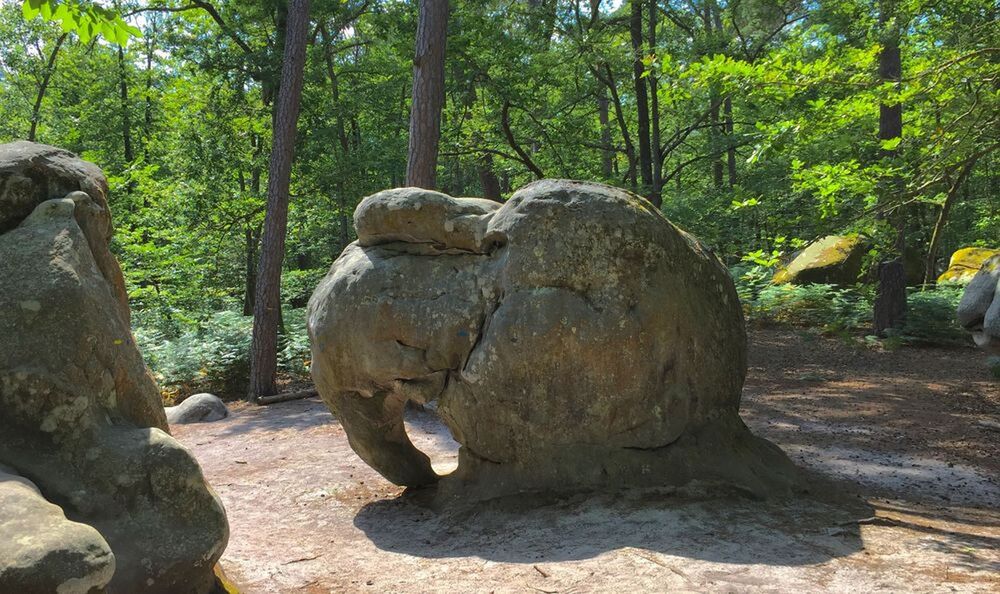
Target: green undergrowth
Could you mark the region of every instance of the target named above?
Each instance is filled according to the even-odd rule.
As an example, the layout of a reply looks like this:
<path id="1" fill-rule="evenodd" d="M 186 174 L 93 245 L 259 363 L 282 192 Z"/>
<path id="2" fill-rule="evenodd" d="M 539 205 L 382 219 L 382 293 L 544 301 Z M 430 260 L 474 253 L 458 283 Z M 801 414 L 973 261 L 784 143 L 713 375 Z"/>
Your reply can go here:
<path id="1" fill-rule="evenodd" d="M 923 291 L 916 289 L 909 292 L 907 322 L 902 332 L 880 341 L 864 336 L 870 333 L 873 289 L 862 285 L 847 287 L 819 284 L 798 286 L 771 284 L 771 271 L 764 267 L 735 267 L 732 272 L 748 323 L 804 329 L 891 348 L 905 344 L 937 345 L 969 344 L 969 338 L 955 321 L 955 311 L 964 286 L 950 284 Z M 192 314 L 160 308 L 146 308 L 133 311 L 133 328 L 137 343 L 166 398 L 198 391 L 209 391 L 226 398 L 242 397 L 247 388 L 252 319 L 235 309 Z M 310 352 L 305 326 L 305 308 L 291 308 L 286 305 L 283 315 L 284 329 L 279 338 L 279 371 L 290 380 L 308 380 Z"/>
<path id="2" fill-rule="evenodd" d="M 771 284 L 771 270 L 761 266 L 737 266 L 731 270 L 748 323 L 811 328 L 828 335 L 861 336 L 870 332 L 875 287 L 863 285 L 840 287 L 828 284 L 778 285 Z M 969 344 L 968 334 L 955 321 L 955 314 L 964 286 L 957 284 L 943 284 L 929 289 L 911 288 L 908 292 L 907 315 L 906 324 L 899 334 L 891 337 L 887 344 L 893 346 L 901 344 L 948 345 Z"/>
<path id="3" fill-rule="evenodd" d="M 252 330 L 252 319 L 235 310 L 225 310 L 192 317 L 180 315 L 174 312 L 141 310 L 133 312 L 133 329 L 137 343 L 166 398 L 198 391 L 208 391 L 225 398 L 242 397 L 246 392 L 249 373 L 249 354 Z M 278 360 L 280 372 L 295 379 L 307 377 L 310 355 L 305 326 L 305 308 L 283 310 L 284 332 L 280 334 Z"/>

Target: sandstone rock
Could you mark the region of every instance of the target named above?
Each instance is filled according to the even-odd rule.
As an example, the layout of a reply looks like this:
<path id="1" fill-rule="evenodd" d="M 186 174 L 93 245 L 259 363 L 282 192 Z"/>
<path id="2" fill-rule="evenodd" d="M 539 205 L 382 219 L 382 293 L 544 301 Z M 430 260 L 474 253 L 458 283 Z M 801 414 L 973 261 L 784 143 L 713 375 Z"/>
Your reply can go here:
<path id="1" fill-rule="evenodd" d="M 401 417 L 406 400 L 438 402 L 438 411 L 461 446 L 458 470 L 439 486 L 439 492 L 488 497 L 526 490 L 575 490 L 600 487 L 683 485 L 693 481 L 734 485 L 761 495 L 790 490 L 796 481 L 793 466 L 777 447 L 750 434 L 737 415 L 746 366 L 746 341 L 740 304 L 727 270 L 697 240 L 670 224 L 643 199 L 622 190 L 597 184 L 549 180 L 523 187 L 504 206 L 408 188 L 381 192 L 365 199 L 355 212 L 359 241 L 347 247 L 310 299 L 308 321 L 313 353 L 312 373 L 320 394 L 339 418 L 358 456 L 398 485 L 429 485 L 438 480 L 426 456 L 409 442 Z"/>
<path id="2" fill-rule="evenodd" d="M 0 592 L 27 594 L 47 594 L 53 592 L 72 594 L 87 594 L 94 589 L 101 590 L 110 582 L 115 569 L 115 559 L 108 544 L 94 528 L 67 519 L 61 508 L 46 501 L 32 482 L 0 466 L 0 580 Z"/>
<path id="3" fill-rule="evenodd" d="M 958 307 L 957 314 L 958 323 L 973 333 L 975 343 L 989 352 L 1000 355 L 1000 252 L 987 260 L 966 287 Z"/>
<path id="4" fill-rule="evenodd" d="M 1000 250 L 974 247 L 966 247 L 955 251 L 950 258 L 948 269 L 938 277 L 937 282 L 956 282 L 965 283 L 971 280 L 988 260 L 1000 254 Z"/>
<path id="5" fill-rule="evenodd" d="M 842 236 L 835 235 L 827 236 L 809 245 L 803 250 L 785 267 L 776 272 L 773 278 L 774 284 L 808 284 L 813 283 L 847 285 L 856 283 L 862 267 L 867 245 L 866 241 L 862 236 L 854 234 Z"/>
<path id="6" fill-rule="evenodd" d="M 58 504 L 69 520 L 95 528 L 114 554 L 115 567 L 108 589 L 123 592 L 207 592 L 214 582 L 212 567 L 227 543 L 228 529 L 221 503 L 207 485 L 192 455 L 169 436 L 160 396 L 131 335 L 120 269 L 107 248 L 111 229 L 105 193 L 107 184 L 96 168 L 59 149 L 27 143 L 0 146 L 0 331 L 0 452 L 0 462 L 32 482 L 45 500 Z M 28 535 L 16 533 L 5 537 L 21 543 Z M 21 492 L 25 506 L 35 497 Z"/>
<path id="7" fill-rule="evenodd" d="M 229 413 L 225 403 L 217 396 L 207 393 L 199 393 L 191 396 L 182 401 L 179 405 L 165 408 L 167 421 L 171 424 L 184 424 L 204 422 L 212 422 L 226 418 Z"/>

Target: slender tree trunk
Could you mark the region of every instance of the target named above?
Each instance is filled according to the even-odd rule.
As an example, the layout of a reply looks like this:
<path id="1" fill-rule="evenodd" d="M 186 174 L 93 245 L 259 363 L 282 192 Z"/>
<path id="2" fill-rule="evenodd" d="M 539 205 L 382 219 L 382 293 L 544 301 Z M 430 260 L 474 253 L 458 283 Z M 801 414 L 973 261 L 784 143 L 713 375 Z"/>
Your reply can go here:
<path id="1" fill-rule="evenodd" d="M 291 170 L 293 162 L 297 120 L 299 115 L 309 20 L 309 0 L 289 0 L 282 68 L 275 113 L 272 147 L 269 169 L 267 209 L 265 217 L 254 305 L 254 321 L 251 352 L 251 372 L 248 400 L 253 401 L 262 396 L 272 395 L 276 392 L 275 379 L 277 364 L 277 337 L 280 320 L 280 289 L 281 271 L 285 248 Z"/>
<path id="2" fill-rule="evenodd" d="M 649 78 L 650 112 L 651 135 L 652 183 L 650 195 L 650 200 L 655 207 L 659 208 L 662 204 L 662 180 L 663 150 L 661 143 L 660 116 L 658 99 L 658 81 L 655 71 L 651 68 Z M 658 0 L 649 0 L 648 41 L 651 52 L 656 52 L 656 33 L 658 10 Z"/>
<path id="3" fill-rule="evenodd" d="M 888 329 L 901 329 L 905 320 L 906 307 L 905 274 L 903 279 L 904 291 L 899 291 L 897 285 L 899 276 L 895 263 L 901 268 L 906 251 L 905 218 L 901 205 L 894 205 L 899 189 L 899 179 L 887 179 L 882 185 L 880 199 L 884 209 L 892 213 L 890 217 L 896 229 L 896 236 L 893 248 L 896 258 L 891 262 L 882 262 L 879 272 L 878 297 L 875 301 L 873 314 L 875 335 L 884 336 Z M 879 77 L 881 81 L 898 83 L 901 78 L 900 29 L 894 14 L 895 0 L 882 0 L 880 4 L 880 25 L 883 47 L 879 57 Z M 898 103 L 891 104 L 881 103 L 880 110 L 878 139 L 884 141 L 902 138 L 902 105 Z M 882 150 L 882 159 L 889 160 L 897 154 L 898 149 Z"/>
<path id="4" fill-rule="evenodd" d="M 146 46 L 145 87 L 144 108 L 142 148 L 144 160 L 148 162 L 149 154 L 149 140 L 152 136 L 153 112 L 152 92 L 154 72 L 152 67 L 155 49 L 155 40 L 157 33 L 157 23 L 155 15 L 147 17 L 150 19 L 150 29 L 147 33 Z M 144 205 L 148 206 L 147 198 L 143 197 Z"/>
<path id="5" fill-rule="evenodd" d="M 125 161 L 127 163 L 132 163 L 135 157 L 132 141 L 131 121 L 127 77 L 127 70 L 125 58 L 124 46 L 118 45 L 119 86 L 119 93 L 122 122 L 122 128 L 121 128 Z"/>
<path id="6" fill-rule="evenodd" d="M 513 133 L 510 123 L 509 110 L 510 112 L 510 102 L 505 100 L 501 113 L 501 128 L 509 145 L 514 151 L 520 159 L 523 164 L 535 175 L 537 179 L 541 179 L 545 177 L 544 173 L 531 158 L 531 157 L 520 145 L 517 141 Z"/>
<path id="7" fill-rule="evenodd" d="M 35 141 L 37 136 L 37 127 L 40 117 L 41 106 L 52 76 L 55 70 L 55 64 L 58 52 L 68 35 L 68 33 L 63 33 L 57 40 L 48 58 L 42 81 L 39 87 L 33 107 L 29 132 L 27 140 L 31 141 Z"/>
<path id="8" fill-rule="evenodd" d="M 646 84 L 644 74 L 645 68 L 642 60 L 644 56 L 643 45 L 642 24 L 643 0 L 631 0 L 630 34 L 633 53 L 633 78 L 636 101 L 637 117 L 637 132 L 639 148 L 639 170 L 642 187 L 642 193 L 648 197 L 652 186 L 652 160 L 650 144 L 650 133 L 649 110 Z"/>
<path id="9" fill-rule="evenodd" d="M 602 84 L 600 92 L 597 98 L 601 136 L 601 153 L 602 173 L 604 180 L 609 180 L 613 174 L 612 160 L 613 156 L 612 152 L 610 123 L 609 116 L 609 105 L 606 90 Z"/>
<path id="10" fill-rule="evenodd" d="M 604 69 L 603 75 L 598 68 L 593 69 L 594 76 L 604 83 L 611 95 L 612 104 L 615 110 L 615 115 L 623 141 L 628 162 L 627 178 L 633 191 L 637 190 L 637 180 L 636 176 L 637 164 L 634 145 L 631 138 L 625 118 L 621 100 L 618 94 L 612 70 L 608 64 L 604 63 L 599 67 Z"/>
<path id="11" fill-rule="evenodd" d="M 722 189 L 724 184 L 724 167 L 721 157 L 722 153 L 720 149 L 723 125 L 721 124 L 720 111 L 722 100 L 716 84 L 712 84 L 709 91 L 709 120 L 710 124 L 709 136 L 710 165 L 714 189 Z M 709 40 L 713 41 L 713 34 L 721 31 L 720 20 L 717 7 L 714 1 L 707 1 L 702 10 L 702 21 Z"/>
<path id="12" fill-rule="evenodd" d="M 734 134 L 734 126 L 732 110 L 732 100 L 730 96 L 726 96 L 723 103 L 723 112 L 727 149 L 727 158 L 728 186 L 731 188 L 735 186 L 737 182 L 736 150 L 733 136 Z"/>
<path id="13" fill-rule="evenodd" d="M 493 159 L 492 155 L 488 153 L 484 153 L 479 159 L 478 172 L 484 198 L 496 201 L 501 201 L 500 182 L 495 173 L 493 167 Z"/>
<path id="14" fill-rule="evenodd" d="M 940 209 L 931 236 L 925 262 L 925 269 L 923 282 L 925 287 L 936 280 L 936 261 L 941 239 L 950 211 L 957 200 L 958 195 L 966 180 L 978 161 L 978 158 L 972 158 L 964 164 L 957 178 L 949 187 L 945 200 Z"/>
<path id="15" fill-rule="evenodd" d="M 445 49 L 447 36 L 448 0 L 420 0 L 418 24 L 414 58 L 412 96 L 406 185 L 434 189 L 436 185 L 436 172 L 441 124 L 441 113 L 444 102 Z"/>
<path id="16" fill-rule="evenodd" d="M 260 231 L 259 227 L 255 229 L 252 225 L 248 223 L 245 228 L 245 251 L 246 257 L 245 268 L 245 286 L 243 306 L 243 316 L 249 316 L 254 313 L 255 293 L 257 278 L 256 272 L 257 264 L 257 246 L 259 241 Z"/>

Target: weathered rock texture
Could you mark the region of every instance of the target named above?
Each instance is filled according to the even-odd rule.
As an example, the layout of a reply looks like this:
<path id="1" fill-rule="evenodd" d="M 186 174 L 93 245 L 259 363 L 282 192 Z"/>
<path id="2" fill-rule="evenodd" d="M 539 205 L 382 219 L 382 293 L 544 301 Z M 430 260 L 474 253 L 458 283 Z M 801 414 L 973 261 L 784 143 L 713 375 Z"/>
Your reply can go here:
<path id="1" fill-rule="evenodd" d="M 841 236 L 830 235 L 810 244 L 785 267 L 776 272 L 773 278 L 775 284 L 789 283 L 794 284 L 804 284 L 817 283 L 841 285 L 848 285 L 856 283 L 862 267 L 867 245 L 865 238 L 857 234 Z"/>
<path id="2" fill-rule="evenodd" d="M 107 245 L 112 231 L 106 198 L 107 184 L 99 169 L 66 151 L 30 142 L 0 145 L 0 337 L 0 463 L 9 468 L 1 478 L 5 509 L 25 509 L 18 522 L 0 523 L 0 591 L 86 591 L 187 593 L 208 591 L 214 581 L 212 569 L 227 543 L 228 531 L 224 511 L 189 452 L 169 436 L 160 395 L 136 347 L 129 326 L 129 312 L 121 272 Z"/>
<path id="3" fill-rule="evenodd" d="M 996 256 L 1000 255 L 1000 250 L 974 247 L 966 247 L 955 251 L 949 261 L 949 267 L 938 277 L 937 282 L 969 282 L 980 270 L 987 261 Z"/>
<path id="4" fill-rule="evenodd" d="M 965 289 L 957 311 L 957 317 L 960 324 L 973 333 L 974 340 L 978 346 L 996 355 L 1000 355 L 1000 252 L 984 263 Z"/>
<path id="5" fill-rule="evenodd" d="M 217 396 L 207 393 L 199 393 L 186 398 L 178 405 L 165 408 L 167 421 L 171 424 L 184 424 L 204 422 L 212 422 L 226 418 L 229 412 L 224 402 Z"/>
<path id="6" fill-rule="evenodd" d="M 405 402 L 438 400 L 438 410 L 460 444 L 459 465 L 440 490 L 492 496 L 525 490 L 569 490 L 607 486 L 677 486 L 696 480 L 735 485 L 761 495 L 789 489 L 795 481 L 792 465 L 777 447 L 750 434 L 737 415 L 746 366 L 746 343 L 741 308 L 727 270 L 692 237 L 670 224 L 644 200 L 618 188 L 571 181 L 540 181 L 519 190 L 505 205 L 411 188 L 384 191 L 364 199 L 354 215 L 359 239 L 345 250 L 310 299 L 308 324 L 313 350 L 312 372 L 320 393 L 340 419 L 357 454 L 391 481 L 403 485 L 428 485 L 438 480 L 426 456 L 411 445 L 401 420 Z"/>

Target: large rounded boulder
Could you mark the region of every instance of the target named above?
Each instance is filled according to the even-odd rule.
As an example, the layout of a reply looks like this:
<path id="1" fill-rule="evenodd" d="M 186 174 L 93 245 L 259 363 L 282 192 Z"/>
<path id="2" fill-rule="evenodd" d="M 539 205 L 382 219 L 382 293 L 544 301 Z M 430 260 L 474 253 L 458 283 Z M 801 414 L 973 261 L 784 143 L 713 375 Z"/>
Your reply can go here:
<path id="1" fill-rule="evenodd" d="M 107 201 L 107 184 L 99 169 L 66 151 L 39 144 L 20 142 L 0 146 L 0 337 L 0 477 L 1 523 L 6 529 L 0 557 L 0 592 L 94 592 L 201 593 L 214 587 L 213 567 L 227 545 L 228 529 L 224 510 L 189 452 L 169 436 L 160 394 L 133 340 L 121 270 L 108 248 L 112 230 Z"/>
<path id="2" fill-rule="evenodd" d="M 727 270 L 697 240 L 670 224 L 645 200 L 623 190 L 593 183 L 547 180 L 524 187 L 503 205 L 412 188 L 384 191 L 364 199 L 354 215 L 359 238 L 338 259 L 310 299 L 308 321 L 313 353 L 312 373 L 321 395 L 340 419 L 357 454 L 391 481 L 406 486 L 428 485 L 439 481 L 427 457 L 410 443 L 402 421 L 405 401 L 438 401 L 437 410 L 461 446 L 458 469 L 444 481 L 442 492 L 472 492 L 486 497 L 522 491 L 574 490 L 607 486 L 679 486 L 695 481 L 736 486 L 761 495 L 787 491 L 795 482 L 793 466 L 776 446 L 751 435 L 737 415 L 746 368 L 746 340 L 740 304 Z"/>

